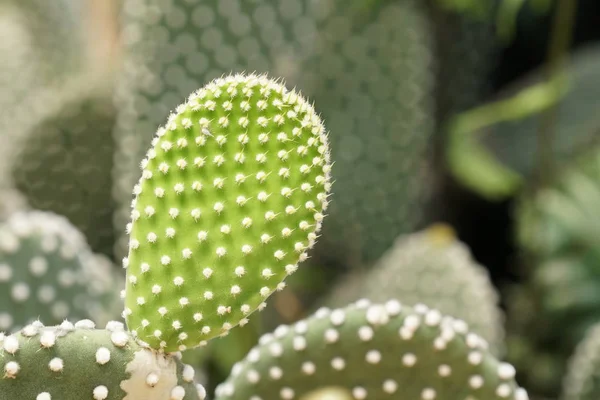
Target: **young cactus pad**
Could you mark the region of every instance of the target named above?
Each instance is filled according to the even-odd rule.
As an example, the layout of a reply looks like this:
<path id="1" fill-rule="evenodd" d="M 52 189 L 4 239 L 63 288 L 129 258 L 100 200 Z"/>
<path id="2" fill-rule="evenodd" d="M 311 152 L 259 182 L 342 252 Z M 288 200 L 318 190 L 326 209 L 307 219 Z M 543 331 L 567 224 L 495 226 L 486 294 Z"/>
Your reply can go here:
<path id="1" fill-rule="evenodd" d="M 421 399 L 425 400 L 488 399 L 527 399 L 527 393 L 516 385 L 514 378 L 515 370 L 511 365 L 499 362 L 487 349 L 486 342 L 478 336 L 470 332 L 466 323 L 441 315 L 438 311 L 422 306 L 409 308 L 394 300 L 381 304 L 372 304 L 364 299 L 342 309 L 330 310 L 323 307 L 311 317 L 292 326 L 282 326 L 261 338 L 259 345 L 249 352 L 246 359 L 235 365 L 229 378 L 217 388 L 215 399 L 220 400 L 301 399 L 304 395 L 326 387 L 341 387 L 351 391 L 354 399 Z"/>
<path id="2" fill-rule="evenodd" d="M 10 336 L 0 336 L 0 365 L 3 375 L 0 379 L 0 399 L 43 400 L 202 400 L 206 397 L 204 388 L 194 383 L 194 370 L 191 366 L 182 364 L 176 355 L 162 355 L 142 347 L 125 331 L 122 322 L 109 322 L 105 329 L 96 329 L 90 320 L 82 320 L 75 324 L 65 321 L 59 326 L 45 327 L 40 323 L 29 325 L 20 332 Z"/>
<path id="3" fill-rule="evenodd" d="M 264 301 L 273 291 L 284 287 L 283 278 L 296 271 L 298 263 L 308 258 L 306 251 L 314 245 L 328 202 L 330 171 L 328 142 L 323 124 L 313 108 L 301 95 L 266 77 L 251 74 L 230 76 L 214 80 L 194 94 L 169 117 L 167 125 L 159 129 L 146 158 L 142 162 L 143 176 L 134 190 L 129 256 L 123 261 L 127 269 L 126 307 L 124 313 L 129 329 L 152 347 L 169 352 L 198 346 L 207 340 L 226 333 L 237 324 L 244 324 L 249 314 L 265 305 Z"/>

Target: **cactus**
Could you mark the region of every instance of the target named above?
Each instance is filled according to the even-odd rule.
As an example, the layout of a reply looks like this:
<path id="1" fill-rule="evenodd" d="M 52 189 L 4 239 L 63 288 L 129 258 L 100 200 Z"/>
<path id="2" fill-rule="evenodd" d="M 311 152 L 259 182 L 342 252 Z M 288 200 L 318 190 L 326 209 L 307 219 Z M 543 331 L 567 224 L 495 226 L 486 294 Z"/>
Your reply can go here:
<path id="1" fill-rule="evenodd" d="M 443 315 L 438 311 L 422 305 L 410 308 L 393 299 L 384 304 L 372 304 L 366 300 L 361 300 L 343 309 L 330 310 L 323 308 L 307 319 L 290 326 L 281 326 L 272 333 L 262 337 L 258 346 L 251 350 L 247 357 L 233 368 L 230 377 L 216 389 L 216 400 L 259 398 L 266 399 L 280 398 L 285 399 L 301 398 L 306 394 L 324 387 L 339 387 L 350 390 L 354 399 L 378 398 L 445 399 L 468 398 L 503 399 L 527 399 L 527 392 L 516 385 L 514 380 L 515 370 L 511 365 L 500 362 L 489 353 L 485 340 L 470 332 L 466 323 Z"/>
<path id="2" fill-rule="evenodd" d="M 563 381 L 563 392 L 561 398 L 563 400 L 592 400 L 597 399 L 600 394 L 600 383 L 597 372 L 600 359 L 600 324 L 597 323 L 588 330 L 583 340 L 578 345 L 574 354 L 569 361 L 567 373 Z"/>
<path id="3" fill-rule="evenodd" d="M 457 239 L 451 227 L 443 224 L 438 224 L 420 232 L 399 237 L 394 246 L 378 262 L 372 269 L 359 273 L 353 273 L 331 290 L 323 304 L 329 307 L 338 307 L 364 297 L 376 302 L 383 302 L 396 297 L 404 304 L 412 305 L 423 303 L 435 308 L 447 315 L 462 319 L 469 324 L 471 330 L 487 340 L 493 353 L 498 354 L 502 352 L 504 335 L 503 329 L 504 317 L 499 307 L 499 297 L 490 280 L 488 271 L 473 259 L 468 248 Z"/>
<path id="4" fill-rule="evenodd" d="M 600 152 L 595 149 L 577 160 L 550 185 L 533 194 L 528 194 L 522 198 L 516 211 L 517 235 L 523 254 L 523 260 L 531 264 L 526 277 L 526 284 L 522 289 L 530 299 L 533 316 L 523 321 L 516 320 L 523 310 L 520 306 L 521 302 L 515 302 L 518 308 L 513 307 L 509 312 L 511 334 L 526 338 L 533 353 L 552 359 L 555 366 L 546 379 L 536 381 L 535 385 L 542 393 L 557 393 L 559 378 L 564 372 L 566 361 L 589 328 L 600 320 L 597 309 L 600 304 L 598 264 L 600 259 L 600 235 L 597 224 L 598 218 L 597 205 L 600 200 Z M 529 374 L 527 366 L 537 358 L 527 355 L 513 361 L 524 373 Z"/>
<path id="5" fill-rule="evenodd" d="M 284 288 L 283 278 L 295 271 L 315 242 L 328 201 L 329 181 L 329 150 L 323 124 L 311 105 L 299 94 L 264 76 L 252 75 L 234 75 L 215 80 L 196 92 L 170 116 L 167 125 L 159 129 L 147 156 L 142 162 L 142 178 L 134 190 L 129 256 L 123 261 L 127 271 L 127 282 L 125 314 L 129 328 L 154 348 L 170 351 L 198 346 L 207 340 L 226 333 L 234 326 L 245 323 L 249 314 L 264 306 L 264 301 L 273 291 Z"/>
<path id="6" fill-rule="evenodd" d="M 79 73 L 85 65 L 85 52 L 84 47 L 86 39 L 81 22 L 82 10 L 79 6 L 82 2 L 67 0 L 60 0 L 49 2 L 42 0 L 4 0 L 0 5 L 0 36 L 4 39 L 0 45 L 0 52 L 4 61 L 0 67 L 0 120 L 11 116 L 11 111 L 16 109 L 25 102 L 28 92 L 45 87 L 60 85 L 70 78 L 72 73 Z"/>
<path id="7" fill-rule="evenodd" d="M 115 175 L 115 198 L 120 205 L 115 217 L 118 226 L 122 226 L 128 217 L 131 187 L 137 178 L 136 166 L 151 139 L 148 133 L 166 118 L 170 107 L 204 82 L 217 77 L 224 70 L 269 72 L 296 86 L 316 103 L 324 119 L 328 121 L 332 144 L 336 186 L 335 201 L 315 256 L 353 265 L 375 260 L 387 249 L 398 234 L 411 231 L 416 225 L 422 212 L 425 187 L 423 176 L 427 144 L 433 133 L 434 105 L 430 93 L 434 85 L 433 39 L 424 6 L 419 1 L 405 0 L 383 5 L 367 13 L 347 5 L 347 0 L 327 0 L 316 2 L 305 0 L 246 2 L 225 1 L 202 4 L 179 0 L 168 3 L 156 0 L 145 0 L 125 9 L 127 60 L 118 95 L 119 107 L 122 111 L 118 121 Z M 117 254 L 123 254 L 128 238 L 120 232 Z"/>
<path id="8" fill-rule="evenodd" d="M 93 317 L 96 321 L 104 323 L 118 314 L 118 290 L 113 287 L 119 282 L 119 276 L 115 274 L 107 259 L 91 253 L 83 236 L 63 217 L 51 213 L 32 211 L 13 214 L 0 228 L 0 330 L 7 331 L 19 328 L 30 322 L 31 318 L 42 317 L 47 323 L 56 324 L 68 317 L 79 318 Z"/>
<path id="9" fill-rule="evenodd" d="M 112 134 L 115 117 L 115 110 L 111 100 L 109 91 L 101 91 L 96 87 L 92 87 L 71 98 L 54 114 L 47 115 L 39 121 L 27 133 L 28 140 L 12 163 L 12 178 L 14 186 L 25 195 L 30 206 L 35 209 L 55 212 L 66 217 L 79 229 L 84 233 L 92 250 L 110 256 L 113 250 L 114 234 L 112 223 L 112 215 L 114 208 L 110 188 L 112 182 L 111 171 L 114 148 Z"/>
<path id="10" fill-rule="evenodd" d="M 0 221 L 6 220 L 10 215 L 19 211 L 25 210 L 27 207 L 27 202 L 25 196 L 14 188 L 2 187 L 0 185 Z"/>
<path id="11" fill-rule="evenodd" d="M 74 324 L 65 321 L 58 326 L 46 327 L 37 322 L 27 326 L 14 335 L 0 337 L 0 369 L 4 372 L 0 382 L 0 392 L 3 398 L 35 400 L 80 400 L 84 399 L 111 400 L 143 399 L 148 400 L 203 400 L 205 396 L 204 388 L 194 383 L 195 371 L 191 366 L 182 364 L 176 355 L 161 355 L 144 348 L 125 331 L 122 323 L 113 321 L 108 323 L 105 329 L 97 329 L 91 320 L 82 320 Z"/>

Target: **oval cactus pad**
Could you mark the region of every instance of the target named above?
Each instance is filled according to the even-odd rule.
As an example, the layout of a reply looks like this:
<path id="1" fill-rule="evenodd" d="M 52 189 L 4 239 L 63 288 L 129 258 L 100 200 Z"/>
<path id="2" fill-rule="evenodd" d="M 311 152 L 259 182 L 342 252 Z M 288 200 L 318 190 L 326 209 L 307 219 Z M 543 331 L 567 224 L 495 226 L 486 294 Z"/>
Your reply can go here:
<path id="1" fill-rule="evenodd" d="M 135 187 L 131 218 L 129 255 L 123 262 L 128 271 L 124 315 L 130 330 L 153 348 L 169 352 L 199 346 L 205 341 L 228 332 L 234 326 L 245 323 L 249 314 L 264 307 L 266 298 L 275 290 L 283 288 L 284 277 L 296 271 L 298 263 L 308 258 L 307 251 L 314 245 L 327 206 L 330 187 L 330 164 L 328 143 L 324 125 L 312 106 L 297 92 L 288 90 L 278 81 L 254 74 L 231 76 L 214 80 L 190 96 L 157 132 L 147 156 L 142 162 L 142 179 Z"/>

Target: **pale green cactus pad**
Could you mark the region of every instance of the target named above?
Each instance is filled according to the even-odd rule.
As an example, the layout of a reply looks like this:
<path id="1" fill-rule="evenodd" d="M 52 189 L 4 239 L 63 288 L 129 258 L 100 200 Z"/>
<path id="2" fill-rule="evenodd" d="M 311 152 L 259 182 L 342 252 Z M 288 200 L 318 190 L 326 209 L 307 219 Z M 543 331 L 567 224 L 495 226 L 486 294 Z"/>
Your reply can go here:
<path id="1" fill-rule="evenodd" d="M 262 337 L 257 347 L 250 351 L 246 358 L 234 367 L 229 378 L 217 388 L 215 399 L 220 400 L 298 399 L 316 390 L 328 387 L 348 388 L 354 399 L 380 399 L 393 398 L 430 400 L 457 399 L 527 399 L 526 391 L 518 387 L 514 380 L 515 370 L 511 365 L 500 362 L 489 353 L 485 340 L 470 332 L 466 323 L 443 315 L 436 310 L 422 306 L 410 308 L 393 299 L 384 304 L 372 304 L 365 299 L 342 309 L 330 310 L 323 307 L 312 316 L 291 326 L 281 326 L 272 333 Z"/>
<path id="2" fill-rule="evenodd" d="M 308 257 L 306 252 L 315 242 L 327 204 L 330 176 L 329 151 L 324 125 L 310 104 L 299 94 L 264 76 L 252 75 L 234 75 L 213 81 L 190 96 L 158 131 L 151 148 L 142 162 L 142 178 L 134 190 L 129 256 L 124 261 L 127 271 L 126 307 L 124 312 L 129 329 L 154 348 L 169 351 L 197 346 L 207 340 L 226 333 L 234 326 L 245 323 L 249 314 L 265 305 L 264 301 L 273 291 L 284 288 L 283 278 L 296 270 L 299 263 Z"/>
<path id="3" fill-rule="evenodd" d="M 109 322 L 105 329 L 97 329 L 91 320 L 82 320 L 74 324 L 64 321 L 60 326 L 46 327 L 39 322 L 26 326 L 21 332 L 8 336 L 0 335 L 0 365 L 3 375 L 0 379 L 0 393 L 3 399 L 44 400 L 203 400 L 206 394 L 203 387 L 195 383 L 195 372 L 192 366 L 182 364 L 178 354 L 166 355 L 157 353 L 138 344 L 119 322 Z"/>
<path id="4" fill-rule="evenodd" d="M 451 227 L 444 224 L 435 224 L 424 230 L 410 235 L 401 235 L 392 247 L 370 270 L 353 272 L 332 289 L 323 303 L 329 307 L 339 307 L 364 297 L 376 302 L 384 302 L 392 298 L 400 299 L 403 304 L 412 305 L 423 303 L 453 317 L 462 319 L 469 324 L 472 331 L 480 335 L 489 342 L 492 353 L 499 355 L 504 347 L 504 316 L 499 306 L 499 296 L 490 279 L 487 269 L 476 262 L 467 246 L 459 240 Z"/>
<path id="5" fill-rule="evenodd" d="M 585 337 L 577 347 L 575 353 L 570 360 L 566 376 L 563 381 L 563 393 L 561 397 L 564 400 L 594 400 L 600 398 L 600 380 L 598 374 L 598 370 L 600 366 L 600 324 L 597 324 L 589 329 Z"/>
<path id="6" fill-rule="evenodd" d="M 57 324 L 66 318 L 92 318 L 100 323 L 105 323 L 119 315 L 120 308 L 118 295 L 119 291 L 124 285 L 124 274 L 119 275 L 106 258 L 93 254 L 87 244 L 83 235 L 63 217 L 52 213 L 35 211 L 14 213 L 0 228 L 0 331 L 19 329 L 39 316 L 50 324 Z"/>

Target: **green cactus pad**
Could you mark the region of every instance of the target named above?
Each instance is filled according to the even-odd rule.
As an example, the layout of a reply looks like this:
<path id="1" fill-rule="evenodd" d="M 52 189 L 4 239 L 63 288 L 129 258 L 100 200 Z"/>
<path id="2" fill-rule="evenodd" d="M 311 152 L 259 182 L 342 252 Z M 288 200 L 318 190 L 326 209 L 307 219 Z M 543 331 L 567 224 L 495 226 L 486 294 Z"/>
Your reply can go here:
<path id="1" fill-rule="evenodd" d="M 320 388 L 333 386 L 349 389 L 355 399 L 380 399 L 391 398 L 435 400 L 450 399 L 527 399 L 527 393 L 514 382 L 515 369 L 510 365 L 500 362 L 489 353 L 486 342 L 478 336 L 470 332 L 466 323 L 444 316 L 436 310 L 421 306 L 413 308 L 407 307 L 394 300 L 381 304 L 372 304 L 364 299 L 343 309 L 321 309 L 308 319 L 291 326 L 281 326 L 272 333 L 262 337 L 257 347 L 250 351 L 246 358 L 232 369 L 231 377 L 217 388 L 215 398 L 219 400 L 242 399 L 295 399 Z"/>
<path id="2" fill-rule="evenodd" d="M 564 400 L 594 400 L 600 398 L 600 380 L 598 376 L 598 370 L 600 367 L 600 323 L 589 329 L 585 337 L 577 347 L 575 353 L 571 358 L 569 362 L 568 371 L 563 382 L 563 395 L 560 397 Z"/>
<path id="3" fill-rule="evenodd" d="M 201 400 L 205 398 L 204 387 L 194 384 L 195 372 L 191 366 L 182 364 L 179 359 L 179 354 L 163 355 L 142 347 L 125 331 L 122 323 L 110 322 L 105 329 L 95 329 L 93 321 L 83 320 L 73 324 L 67 321 L 58 326 L 46 327 L 37 322 L 10 336 L 0 336 L 0 368 L 3 374 L 0 378 L 0 398 L 5 399 L 38 400 Z"/>
<path id="4" fill-rule="evenodd" d="M 118 95 L 119 116 L 115 161 L 115 198 L 118 203 L 115 218 L 119 236 L 116 251 L 121 256 L 126 255 L 127 239 L 121 229 L 128 219 L 131 188 L 138 178 L 137 165 L 149 145 L 152 132 L 168 115 L 169 109 L 201 84 L 217 77 L 225 71 L 258 71 L 284 78 L 290 85 L 298 88 L 315 103 L 328 128 L 334 165 L 332 175 L 336 183 L 327 222 L 312 256 L 324 262 L 356 266 L 363 262 L 372 262 L 388 249 L 397 235 L 413 231 L 421 221 L 431 179 L 427 179 L 428 147 L 434 132 L 435 108 L 432 92 L 434 87 L 436 58 L 431 24 L 424 1 L 418 0 L 387 1 L 379 7 L 366 11 L 350 5 L 348 0 L 284 0 L 238 1 L 138 0 L 135 7 L 124 7 L 124 24 L 127 35 L 125 56 L 128 67 L 123 72 Z"/>
<path id="5" fill-rule="evenodd" d="M 452 228 L 444 224 L 435 224 L 425 230 L 409 235 L 400 236 L 396 241 L 394 247 L 385 254 L 371 270 L 354 272 L 332 289 L 324 303 L 327 307 L 339 307 L 362 298 L 367 298 L 375 302 L 384 302 L 392 298 L 398 298 L 404 304 L 413 305 L 422 303 L 437 309 L 446 315 L 462 319 L 469 324 L 471 330 L 487 340 L 493 353 L 497 355 L 503 350 L 504 330 L 504 316 L 499 306 L 499 296 L 490 279 L 488 271 L 474 260 L 468 247 L 458 240 Z"/>
<path id="6" fill-rule="evenodd" d="M 119 276 L 106 258 L 93 254 L 87 245 L 82 234 L 63 217 L 47 212 L 30 211 L 13 214 L 0 228 L 0 331 L 19 329 L 39 316 L 50 324 L 57 324 L 66 318 L 93 318 L 100 322 L 105 323 L 119 314 L 118 293 L 124 282 L 123 276 Z"/>
<path id="7" fill-rule="evenodd" d="M 29 205 L 34 209 L 51 211 L 65 216 L 79 229 L 85 234 L 89 244 L 94 251 L 110 256 L 113 250 L 114 240 L 114 229 L 112 224 L 113 202 L 109 188 L 112 182 L 111 171 L 114 148 L 112 134 L 116 111 L 112 103 L 110 91 L 94 87 L 86 90 L 78 96 L 64 104 L 57 113 L 41 119 L 34 128 L 29 131 L 27 143 L 22 148 L 12 165 L 12 176 L 15 187 L 27 197 Z"/>
<path id="8" fill-rule="evenodd" d="M 169 351 L 199 346 L 204 341 L 226 333 L 235 325 L 246 322 L 248 314 L 265 305 L 264 301 L 273 291 L 284 288 L 283 279 L 297 268 L 315 242 L 328 201 L 330 163 L 327 140 L 323 124 L 310 104 L 299 94 L 264 76 L 252 75 L 235 75 L 215 80 L 196 92 L 170 117 L 166 126 L 160 128 L 142 165 L 142 178 L 134 190 L 129 256 L 124 261 L 127 271 L 126 307 L 124 312 L 129 329 L 154 348 Z"/>

